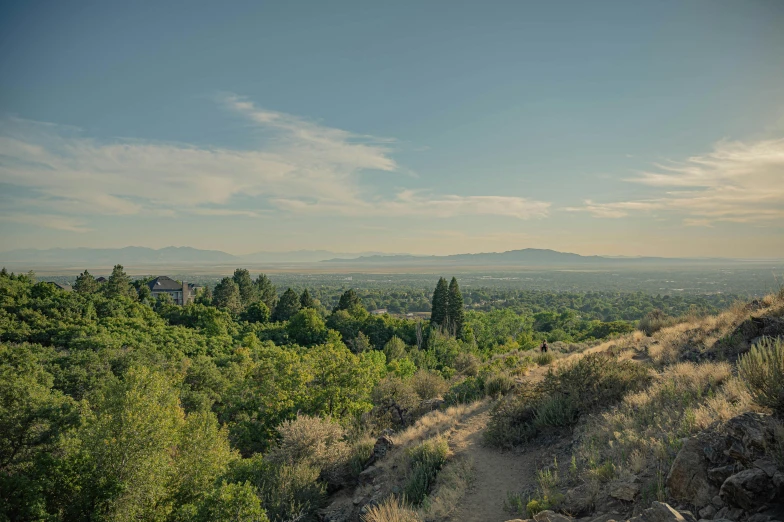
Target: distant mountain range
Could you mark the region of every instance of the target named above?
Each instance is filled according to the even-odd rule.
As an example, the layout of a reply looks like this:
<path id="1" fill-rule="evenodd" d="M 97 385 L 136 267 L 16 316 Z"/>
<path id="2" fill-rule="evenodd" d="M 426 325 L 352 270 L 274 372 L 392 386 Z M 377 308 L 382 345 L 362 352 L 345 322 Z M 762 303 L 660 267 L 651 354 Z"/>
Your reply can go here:
<path id="1" fill-rule="evenodd" d="M 0 253 L 0 266 L 19 268 L 52 267 L 89 268 L 110 267 L 117 263 L 131 267 L 173 265 L 180 266 L 246 266 L 251 268 L 255 265 L 316 264 L 338 268 L 405 267 L 461 266 L 470 267 L 622 267 L 645 266 L 715 266 L 773 262 L 779 264 L 780 260 L 745 260 L 714 258 L 615 257 L 603 256 L 587 256 L 550 250 L 529 248 L 498 253 L 461 254 L 442 256 L 418 256 L 407 254 L 386 254 L 374 252 L 354 253 L 340 253 L 324 250 L 302 250 L 286 252 L 260 252 L 238 256 L 215 250 L 204 250 L 187 247 L 169 247 L 158 249 L 142 247 L 126 247 L 113 249 L 73 248 L 60 248 L 41 250 L 33 249 L 17 250 Z"/>
<path id="2" fill-rule="evenodd" d="M 187 265 L 216 265 L 233 264 L 239 266 L 243 263 L 255 264 L 315 263 L 323 260 L 383 255 L 377 252 L 342 253 L 324 250 L 302 250 L 286 252 L 259 252 L 238 256 L 215 250 L 205 250 L 188 247 L 168 247 L 157 249 L 130 246 L 130 247 L 107 249 L 81 248 L 25 249 L 0 252 L 0 265 L 7 264 L 30 266 L 81 266 L 85 267 L 112 266 L 117 263 L 130 266 Z"/>
<path id="3" fill-rule="evenodd" d="M 442 256 L 384 255 L 365 256 L 350 260 L 340 259 L 331 259 L 323 262 L 338 265 L 428 266 L 459 266 L 550 267 L 554 266 L 565 267 L 614 266 L 667 265 L 723 265 L 750 262 L 765 262 L 765 260 L 743 260 L 720 258 L 685 258 L 637 257 L 585 256 L 546 249 L 527 248 L 496 253 L 461 254 Z"/>

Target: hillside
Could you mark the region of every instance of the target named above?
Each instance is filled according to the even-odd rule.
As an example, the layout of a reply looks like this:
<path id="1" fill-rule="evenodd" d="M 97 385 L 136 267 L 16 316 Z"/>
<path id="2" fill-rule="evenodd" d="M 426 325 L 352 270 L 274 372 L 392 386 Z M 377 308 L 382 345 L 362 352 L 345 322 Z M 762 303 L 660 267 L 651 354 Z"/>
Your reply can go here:
<path id="1" fill-rule="evenodd" d="M 557 347 L 554 361 L 528 367 L 505 396 L 426 414 L 410 429 L 392 437 L 395 447 L 375 471 L 364 471 L 372 480 L 349 495 L 339 496 L 323 520 L 354 520 L 362 511 L 370 522 L 433 520 L 454 521 L 505 521 L 517 517 L 562 522 L 575 518 L 604 522 L 608 520 L 704 520 L 781 521 L 784 498 L 784 424 L 757 403 L 737 373 L 736 360 L 764 338 L 784 337 L 784 295 L 737 306 L 717 316 L 684 319 L 656 331 L 649 337 L 639 331 L 592 347 Z M 448 456 L 435 483 L 430 501 L 417 511 L 405 506 L 395 492 L 403 489 L 406 475 L 399 473 L 412 449 L 443 439 L 448 443 Z M 563 387 L 546 391 L 553 376 L 576 377 L 593 367 L 593 386 L 580 386 L 581 395 L 603 396 L 601 405 L 574 411 L 575 418 L 565 419 L 562 409 L 552 409 L 576 382 L 560 382 Z M 623 384 L 623 374 L 634 366 L 644 371 L 643 385 Z M 532 404 L 532 389 L 544 394 L 544 408 Z M 784 349 L 780 348 L 778 366 L 784 370 Z M 344 509 L 349 497 L 353 510 Z"/>

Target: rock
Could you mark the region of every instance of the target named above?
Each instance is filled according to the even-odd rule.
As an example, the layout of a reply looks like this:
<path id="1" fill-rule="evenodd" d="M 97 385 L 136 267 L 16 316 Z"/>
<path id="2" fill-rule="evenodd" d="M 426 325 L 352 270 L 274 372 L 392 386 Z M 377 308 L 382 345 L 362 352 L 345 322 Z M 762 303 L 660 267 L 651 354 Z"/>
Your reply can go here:
<path id="1" fill-rule="evenodd" d="M 629 520 L 629 522 L 686 522 L 686 518 L 680 513 L 668 504 L 654 501 L 649 508 L 644 510 L 641 514 Z"/>
<path id="2" fill-rule="evenodd" d="M 762 458 L 754 461 L 753 466 L 764 471 L 769 477 L 773 477 L 777 472 L 777 463 L 772 460 L 768 458 Z"/>
<path id="3" fill-rule="evenodd" d="M 728 478 L 721 487 L 720 494 L 721 498 L 730 506 L 736 506 L 748 511 L 755 510 L 759 507 L 772 499 L 776 492 L 773 482 L 766 472 L 760 469 L 755 468 L 742 471 Z"/>
<path id="4" fill-rule="evenodd" d="M 718 511 L 713 521 L 725 520 L 729 520 L 735 522 L 739 520 L 743 513 L 743 510 L 739 508 L 731 508 L 727 506 Z"/>
<path id="5" fill-rule="evenodd" d="M 727 421 L 725 426 L 729 435 L 740 442 L 746 448 L 757 451 L 764 452 L 766 448 L 767 433 L 769 429 L 769 417 L 762 414 L 751 412 L 747 412 Z"/>
<path id="6" fill-rule="evenodd" d="M 684 518 L 687 522 L 697 522 L 697 518 L 695 517 L 691 511 L 679 509 L 679 512 Z"/>
<path id="7" fill-rule="evenodd" d="M 534 516 L 534 522 L 571 522 L 574 520 L 572 518 L 559 514 L 549 510 L 544 510 Z"/>
<path id="8" fill-rule="evenodd" d="M 707 473 L 708 479 L 715 484 L 719 486 L 730 476 L 735 473 L 735 465 L 727 465 L 723 466 L 709 469 Z"/>
<path id="9" fill-rule="evenodd" d="M 621 481 L 616 481 L 610 484 L 609 489 L 609 495 L 614 498 L 626 501 L 633 501 L 640 491 L 640 485 L 635 482 L 636 477 L 633 479 Z"/>
<path id="10" fill-rule="evenodd" d="M 563 503 L 561 506 L 561 510 L 573 516 L 579 516 L 590 513 L 593 509 L 594 505 L 594 499 L 587 485 L 584 484 L 567 491 L 565 495 Z"/>
<path id="11" fill-rule="evenodd" d="M 438 409 L 445 404 L 446 401 L 440 397 L 435 398 L 422 401 L 421 408 L 426 411 L 432 411 Z"/>
<path id="12" fill-rule="evenodd" d="M 374 460 L 379 460 L 383 458 L 391 449 L 394 445 L 393 440 L 387 435 L 383 435 L 379 437 L 374 445 L 373 452 L 373 456 Z"/>
<path id="13" fill-rule="evenodd" d="M 370 466 L 361 472 L 358 477 L 359 486 L 372 484 L 376 478 L 380 476 L 384 471 L 376 466 Z"/>
<path id="14" fill-rule="evenodd" d="M 745 521 L 748 522 L 767 522 L 772 518 L 768 515 L 766 515 L 761 513 L 757 513 L 757 514 L 751 516 Z"/>
<path id="15" fill-rule="evenodd" d="M 712 519 L 715 515 L 717 511 L 712 505 L 709 505 L 699 511 L 699 516 L 703 519 Z"/>
<path id="16" fill-rule="evenodd" d="M 712 505 L 718 509 L 720 509 L 724 506 L 724 502 L 719 495 L 717 495 L 712 498 L 711 503 Z"/>
<path id="17" fill-rule="evenodd" d="M 615 522 L 618 518 L 622 518 L 619 513 L 611 512 L 613 513 L 608 513 L 602 514 L 591 519 L 590 522 Z"/>
<path id="18" fill-rule="evenodd" d="M 708 463 L 703 450 L 703 445 L 697 437 L 688 438 L 678 453 L 667 476 L 666 482 L 670 495 L 678 501 L 686 502 L 700 508 L 704 507 L 711 503 L 711 498 L 717 494 L 718 488 L 711 484 L 708 479 L 707 472 Z"/>

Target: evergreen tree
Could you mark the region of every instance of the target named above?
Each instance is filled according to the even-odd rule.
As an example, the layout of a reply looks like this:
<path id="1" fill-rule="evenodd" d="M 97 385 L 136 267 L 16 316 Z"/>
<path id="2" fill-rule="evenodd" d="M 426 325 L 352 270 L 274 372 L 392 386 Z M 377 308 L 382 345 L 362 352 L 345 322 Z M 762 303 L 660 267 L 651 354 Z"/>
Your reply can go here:
<path id="1" fill-rule="evenodd" d="M 105 292 L 108 297 L 125 296 L 130 296 L 132 291 L 131 281 L 130 277 L 126 274 L 122 265 L 118 264 L 114 266 L 112 273 L 108 279 L 105 286 Z"/>
<path id="2" fill-rule="evenodd" d="M 258 290 L 260 300 L 264 302 L 270 310 L 274 310 L 276 306 L 278 299 L 276 288 L 265 274 L 260 274 L 255 282 Z"/>
<path id="3" fill-rule="evenodd" d="M 75 283 L 73 287 L 74 291 L 81 294 L 91 294 L 96 292 L 99 288 L 99 284 L 91 274 L 86 270 L 77 277 Z"/>
<path id="4" fill-rule="evenodd" d="M 6 268 L 4 266 L 1 271 L 0 269 L 0 277 L 9 277 L 9 274 Z"/>
<path id="5" fill-rule="evenodd" d="M 333 311 L 333 313 L 339 310 L 349 310 L 357 306 L 361 306 L 361 301 L 359 297 L 353 289 L 349 289 L 341 295 L 340 299 L 338 304 Z"/>
<path id="6" fill-rule="evenodd" d="M 239 287 L 235 281 L 231 278 L 225 277 L 216 285 L 213 300 L 213 305 L 217 307 L 228 311 L 234 314 L 239 313 L 242 308 Z"/>
<path id="7" fill-rule="evenodd" d="M 300 296 L 300 305 L 302 309 L 309 308 L 315 308 L 316 304 L 314 300 L 309 293 L 309 292 L 306 288 Z"/>
<path id="8" fill-rule="evenodd" d="M 448 331 L 457 338 L 462 338 L 465 319 L 465 315 L 463 305 L 463 300 L 457 280 L 453 276 L 448 288 L 447 319 Z"/>
<path id="9" fill-rule="evenodd" d="M 448 310 L 448 296 L 449 290 L 447 282 L 442 276 L 438 282 L 433 295 L 430 320 L 432 325 L 436 325 L 442 327 L 446 325 Z"/>
<path id="10" fill-rule="evenodd" d="M 288 288 L 281 297 L 275 308 L 273 315 L 273 321 L 286 321 L 299 311 L 300 307 L 299 295 L 290 288 Z"/>
<path id="11" fill-rule="evenodd" d="M 213 299 L 213 294 L 211 289 L 209 285 L 206 285 L 203 290 L 199 292 L 199 293 L 195 299 L 195 303 L 204 305 L 208 306 L 212 305 Z"/>
<path id="12" fill-rule="evenodd" d="M 238 286 L 240 294 L 240 298 L 242 306 L 245 307 L 259 299 L 259 289 L 254 283 L 247 269 L 238 269 L 234 270 L 233 279 Z"/>

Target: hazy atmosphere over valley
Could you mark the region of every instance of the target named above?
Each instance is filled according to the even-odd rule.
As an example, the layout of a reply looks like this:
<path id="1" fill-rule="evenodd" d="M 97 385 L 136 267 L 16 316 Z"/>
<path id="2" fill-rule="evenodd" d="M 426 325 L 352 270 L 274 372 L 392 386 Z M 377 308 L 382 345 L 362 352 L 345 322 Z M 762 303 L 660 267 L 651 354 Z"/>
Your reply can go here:
<path id="1" fill-rule="evenodd" d="M 784 522 L 784 0 L 202 1 L 0 1 L 0 522 Z"/>

